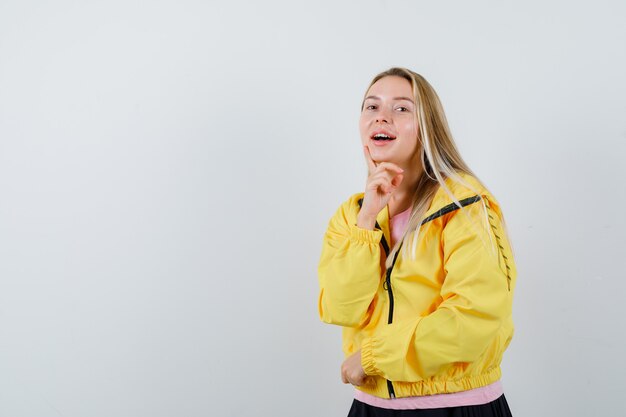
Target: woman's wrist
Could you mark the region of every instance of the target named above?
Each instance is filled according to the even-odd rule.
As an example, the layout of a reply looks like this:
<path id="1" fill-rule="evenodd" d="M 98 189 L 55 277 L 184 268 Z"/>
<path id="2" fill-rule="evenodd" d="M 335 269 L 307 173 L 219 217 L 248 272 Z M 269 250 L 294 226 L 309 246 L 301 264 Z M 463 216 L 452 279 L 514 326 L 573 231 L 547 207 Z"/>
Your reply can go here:
<path id="1" fill-rule="evenodd" d="M 376 222 L 376 218 L 374 217 L 367 216 L 360 213 L 357 217 L 357 227 L 364 229 L 370 230 L 374 230 L 374 229 Z"/>

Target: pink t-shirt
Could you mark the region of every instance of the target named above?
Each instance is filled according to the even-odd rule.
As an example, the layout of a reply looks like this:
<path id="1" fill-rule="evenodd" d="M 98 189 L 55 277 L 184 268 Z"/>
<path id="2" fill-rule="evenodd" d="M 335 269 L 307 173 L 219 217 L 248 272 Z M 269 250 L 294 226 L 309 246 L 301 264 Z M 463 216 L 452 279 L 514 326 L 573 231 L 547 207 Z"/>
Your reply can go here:
<path id="1" fill-rule="evenodd" d="M 356 390 L 355 399 L 364 403 L 380 408 L 402 410 L 440 408 L 486 404 L 499 398 L 503 394 L 503 390 L 500 380 L 489 385 L 474 389 L 454 393 L 423 396 L 419 396 L 388 399 L 378 397 Z M 398 240 L 402 238 L 408 224 L 412 208 L 410 208 L 390 218 L 391 240 L 392 248 Z"/>
<path id="2" fill-rule="evenodd" d="M 407 227 L 411 212 L 412 208 L 413 207 L 409 207 L 408 209 L 391 217 L 390 219 L 391 241 L 391 247 L 393 247 L 397 241 L 401 238 L 405 231 Z"/>

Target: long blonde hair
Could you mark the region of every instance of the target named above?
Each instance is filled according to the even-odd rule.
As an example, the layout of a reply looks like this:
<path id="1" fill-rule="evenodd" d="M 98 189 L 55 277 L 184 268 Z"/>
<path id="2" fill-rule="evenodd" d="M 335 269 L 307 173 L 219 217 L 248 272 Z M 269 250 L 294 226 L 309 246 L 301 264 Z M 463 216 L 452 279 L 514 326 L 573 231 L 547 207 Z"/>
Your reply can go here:
<path id="1" fill-rule="evenodd" d="M 461 183 L 470 189 L 475 189 L 461 178 L 460 174 L 468 174 L 479 180 L 463 159 L 453 139 L 440 99 L 432 86 L 420 75 L 408 69 L 399 67 L 394 67 L 375 76 L 366 90 L 366 94 L 374 83 L 387 76 L 396 76 L 406 79 L 411 85 L 416 109 L 415 113 L 418 129 L 418 140 L 420 144 L 420 154 L 423 171 L 420 176 L 414 192 L 412 210 L 406 231 L 402 238 L 397 242 L 389 255 L 386 262 L 389 267 L 399 247 L 403 245 L 403 256 L 410 254 L 414 258 L 419 239 L 420 224 L 438 188 L 442 187 L 456 205 L 462 209 L 461 204 L 448 188 L 444 180 L 448 178 Z M 405 243 L 409 235 L 413 237 Z"/>

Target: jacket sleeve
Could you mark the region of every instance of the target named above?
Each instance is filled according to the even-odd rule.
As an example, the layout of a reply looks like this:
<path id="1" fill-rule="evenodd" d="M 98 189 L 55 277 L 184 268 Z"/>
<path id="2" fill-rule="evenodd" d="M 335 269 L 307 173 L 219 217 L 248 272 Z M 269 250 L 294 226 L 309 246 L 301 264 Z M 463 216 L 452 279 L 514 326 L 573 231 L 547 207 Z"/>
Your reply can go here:
<path id="1" fill-rule="evenodd" d="M 362 347 L 362 365 L 367 375 L 381 375 L 390 380 L 412 382 L 426 379 L 457 363 L 470 363 L 479 358 L 496 336 L 504 320 L 510 316 L 512 300 L 506 265 L 501 262 L 504 258 L 512 260 L 509 246 L 504 233 L 498 232 L 501 222 L 496 212 L 487 208 L 489 201 L 484 199 L 482 201 L 452 213 L 442 232 L 442 247 L 445 278 L 440 291 L 441 303 L 433 312 L 425 316 L 406 319 L 388 325 L 371 337 L 364 339 Z"/>
<path id="2" fill-rule="evenodd" d="M 323 245 L 318 270 L 319 285 L 320 289 L 318 303 L 319 315 L 323 322 L 349 327 L 358 327 L 367 322 L 369 315 L 369 308 L 375 298 L 381 275 L 380 256 L 380 242 L 383 234 L 381 230 L 369 230 L 356 227 L 356 216 L 358 212 L 358 205 L 353 197 L 339 208 L 329 223 L 323 239 Z"/>

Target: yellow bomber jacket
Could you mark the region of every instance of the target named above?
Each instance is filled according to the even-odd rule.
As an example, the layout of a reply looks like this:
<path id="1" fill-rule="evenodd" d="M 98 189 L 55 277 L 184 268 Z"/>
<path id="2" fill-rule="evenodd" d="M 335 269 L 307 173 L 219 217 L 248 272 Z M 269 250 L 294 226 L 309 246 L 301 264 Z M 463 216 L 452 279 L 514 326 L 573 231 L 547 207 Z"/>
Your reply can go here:
<path id="1" fill-rule="evenodd" d="M 392 267 L 386 270 L 384 262 L 389 249 L 390 236 L 388 207 L 377 215 L 377 224 L 374 230 L 360 229 L 356 224 L 363 193 L 355 194 L 342 204 L 330 221 L 324 237 L 318 272 L 320 288 L 318 305 L 321 321 L 343 326 L 343 350 L 346 357 L 360 349 L 365 373 L 372 376 L 367 384 L 356 388 L 382 398 L 417 396 L 456 392 L 481 387 L 497 381 L 501 377 L 500 363 L 513 335 L 512 302 L 516 279 L 516 269 L 511 248 L 504 231 L 501 210 L 496 200 L 476 178 L 463 174 L 463 178 L 470 188 L 449 178 L 445 183 L 464 209 L 459 208 L 441 186 L 438 190 L 421 224 L 420 238 L 414 260 L 399 251 Z"/>

